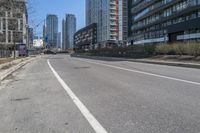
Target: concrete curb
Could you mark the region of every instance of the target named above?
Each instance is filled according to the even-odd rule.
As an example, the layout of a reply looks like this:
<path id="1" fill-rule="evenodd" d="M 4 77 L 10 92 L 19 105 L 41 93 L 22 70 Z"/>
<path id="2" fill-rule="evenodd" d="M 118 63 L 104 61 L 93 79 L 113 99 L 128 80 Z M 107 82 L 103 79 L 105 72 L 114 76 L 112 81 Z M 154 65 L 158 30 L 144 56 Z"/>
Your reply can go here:
<path id="1" fill-rule="evenodd" d="M 12 65 L 16 63 L 19 63 L 17 65 L 13 66 L 12 67 L 2 71 L 1 73 L 0 71 L 0 82 L 6 78 L 8 76 L 14 72 L 19 69 L 23 66 L 27 64 L 29 62 L 37 58 L 30 58 L 28 59 L 24 59 L 21 63 L 21 59 L 20 61 L 16 61 L 18 60 L 12 62 L 3 64 L 3 66 L 8 65 Z"/>
<path id="2" fill-rule="evenodd" d="M 200 64 L 195 63 L 191 63 L 177 62 L 162 61 L 147 60 L 127 60 L 129 61 L 143 63 L 156 64 L 161 65 L 176 66 L 180 67 L 195 68 L 200 69 Z"/>
<path id="3" fill-rule="evenodd" d="M 163 61 L 148 60 L 146 59 L 130 59 L 124 58 L 110 57 L 106 57 L 94 56 L 78 55 L 77 55 L 74 54 L 70 56 L 73 57 L 83 58 L 94 59 L 100 60 L 113 61 L 128 61 L 133 62 L 144 63 L 155 64 L 162 65 L 175 66 L 182 67 L 195 68 L 200 69 L 200 62 L 199 64 L 197 63 L 193 63 L 179 62 Z"/>

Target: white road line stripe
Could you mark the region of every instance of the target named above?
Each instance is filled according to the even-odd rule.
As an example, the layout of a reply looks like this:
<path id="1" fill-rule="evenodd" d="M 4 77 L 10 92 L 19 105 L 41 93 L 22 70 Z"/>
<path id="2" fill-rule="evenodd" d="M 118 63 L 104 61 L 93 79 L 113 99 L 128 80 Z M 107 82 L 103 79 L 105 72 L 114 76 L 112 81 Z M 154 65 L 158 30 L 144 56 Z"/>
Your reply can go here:
<path id="1" fill-rule="evenodd" d="M 50 63 L 48 59 L 47 62 L 50 68 L 57 79 L 62 86 L 66 91 L 73 101 L 78 108 L 81 112 L 83 115 L 87 120 L 92 127 L 96 133 L 107 133 L 107 132 L 103 127 L 90 112 L 86 107 L 73 92 L 69 87 L 62 79 L 55 70 Z"/>
<path id="2" fill-rule="evenodd" d="M 124 68 L 116 66 L 110 65 L 103 63 L 99 63 L 94 61 L 90 61 L 85 59 L 76 59 L 78 60 L 89 63 L 100 65 L 109 67 L 122 70 L 128 71 L 141 74 L 152 76 L 163 78 L 177 81 L 191 84 L 200 85 L 200 83 L 198 82 L 191 81 L 177 78 L 165 76 L 164 75 L 160 75 L 146 72 L 136 70 Z"/>

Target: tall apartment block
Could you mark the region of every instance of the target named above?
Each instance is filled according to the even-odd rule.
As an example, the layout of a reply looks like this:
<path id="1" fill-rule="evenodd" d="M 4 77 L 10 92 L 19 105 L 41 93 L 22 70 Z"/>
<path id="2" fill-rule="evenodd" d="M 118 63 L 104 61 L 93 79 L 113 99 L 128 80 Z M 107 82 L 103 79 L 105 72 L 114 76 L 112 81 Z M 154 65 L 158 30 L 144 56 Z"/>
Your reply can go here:
<path id="1" fill-rule="evenodd" d="M 118 4 L 119 8 L 118 6 L 119 10 L 119 14 L 118 12 L 119 16 L 119 40 L 123 42 L 124 43 L 128 42 L 127 41 L 128 35 L 128 0 L 119 0 L 119 6 Z"/>
<path id="2" fill-rule="evenodd" d="M 163 43 L 167 42 L 186 41 L 200 41 L 200 0 L 129 0 L 129 37 L 129 42 L 133 44 L 146 44 Z"/>
<path id="3" fill-rule="evenodd" d="M 66 16 L 64 20 L 63 18 L 62 25 L 62 48 L 63 50 L 70 49 L 74 48 L 74 35 L 76 31 L 76 19 L 75 15 L 71 14 L 66 14 Z"/>
<path id="4" fill-rule="evenodd" d="M 15 44 L 24 44 L 28 45 L 28 16 L 26 2 L 25 0 L 11 0 L 13 1 L 7 0 L 0 0 L 0 45 L 5 45 L 3 46 L 11 47 Z"/>
<path id="5" fill-rule="evenodd" d="M 50 48 L 55 48 L 57 47 L 57 43 L 58 27 L 58 17 L 56 15 L 50 14 L 48 16 L 47 14 L 46 23 L 46 32 L 47 42 L 47 46 Z"/>
<path id="6" fill-rule="evenodd" d="M 97 42 L 102 45 L 100 46 L 103 47 L 108 46 L 114 44 L 119 44 L 119 42 L 125 42 L 127 38 L 127 24 L 128 26 L 127 19 L 126 19 L 128 15 L 127 10 L 127 0 L 86 0 L 86 25 L 88 26 L 93 23 L 97 23 Z"/>

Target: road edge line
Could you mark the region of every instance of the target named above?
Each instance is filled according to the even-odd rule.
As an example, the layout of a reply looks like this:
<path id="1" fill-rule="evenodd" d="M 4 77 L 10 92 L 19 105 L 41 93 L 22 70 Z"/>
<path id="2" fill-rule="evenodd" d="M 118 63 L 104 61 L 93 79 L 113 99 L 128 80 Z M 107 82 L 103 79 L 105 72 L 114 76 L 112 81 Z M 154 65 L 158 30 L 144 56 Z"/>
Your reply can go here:
<path id="1" fill-rule="evenodd" d="M 104 128 L 97 120 L 90 112 L 86 107 L 80 100 L 73 92 L 69 87 L 63 80 L 55 70 L 50 63 L 49 59 L 48 58 L 47 62 L 50 68 L 54 75 L 61 85 L 65 90 L 68 94 L 72 100 L 81 112 L 82 114 L 86 119 L 92 127 L 96 133 L 108 133 Z"/>

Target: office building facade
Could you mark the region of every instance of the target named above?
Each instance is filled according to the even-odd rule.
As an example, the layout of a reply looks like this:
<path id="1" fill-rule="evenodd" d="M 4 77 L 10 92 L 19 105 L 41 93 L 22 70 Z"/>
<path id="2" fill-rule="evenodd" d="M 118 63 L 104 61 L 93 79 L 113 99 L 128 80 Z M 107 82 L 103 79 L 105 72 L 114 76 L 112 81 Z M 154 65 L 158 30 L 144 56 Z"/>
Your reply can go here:
<path id="1" fill-rule="evenodd" d="M 47 14 L 46 23 L 46 32 L 47 42 L 47 46 L 50 48 L 55 48 L 57 47 L 57 43 L 58 27 L 58 17 L 56 15 L 50 14 L 48 16 Z"/>
<path id="2" fill-rule="evenodd" d="M 59 48 L 63 47 L 61 45 L 61 32 L 58 32 L 57 39 L 57 48 L 61 49 Z"/>
<path id="3" fill-rule="evenodd" d="M 0 45 L 2 45 L 6 47 L 13 47 L 14 44 L 18 45 L 19 44 L 25 44 L 28 46 L 28 24 L 28 16 L 26 2 L 25 0 L 12 0 L 14 1 L 6 0 L 1 0 L 0 3 Z"/>
<path id="4" fill-rule="evenodd" d="M 66 50 L 66 46 L 67 48 L 66 43 L 66 29 L 65 22 L 66 22 L 64 18 L 62 21 L 62 50 Z"/>
<path id="5" fill-rule="evenodd" d="M 62 25 L 62 49 L 64 50 L 69 49 L 73 49 L 74 47 L 74 35 L 76 31 L 76 19 L 75 15 L 71 14 L 66 14 L 66 16 L 64 20 L 63 18 Z"/>
<path id="6" fill-rule="evenodd" d="M 122 41 L 126 41 L 127 33 L 127 20 L 123 18 L 127 18 L 128 13 L 127 12 L 127 0 L 86 0 L 86 24 L 87 26 L 93 23 L 97 23 L 97 42 L 101 44 L 102 47 L 105 47 L 110 44 L 118 44 L 119 41 L 124 42 Z"/>
<path id="7" fill-rule="evenodd" d="M 200 0 L 129 0 L 129 42 L 132 44 L 148 44 L 163 43 L 181 41 L 189 41 L 187 40 L 200 41 Z"/>
<path id="8" fill-rule="evenodd" d="M 97 42 L 97 24 L 95 23 L 92 24 L 87 26 L 81 29 L 75 33 L 74 38 L 74 44 L 76 49 L 79 50 L 90 50 L 95 49 L 95 45 Z"/>

